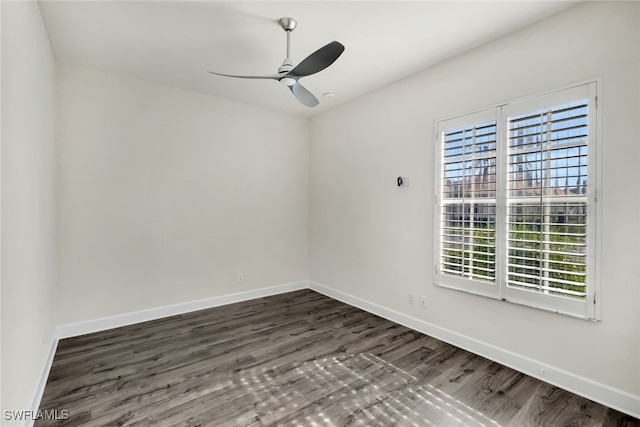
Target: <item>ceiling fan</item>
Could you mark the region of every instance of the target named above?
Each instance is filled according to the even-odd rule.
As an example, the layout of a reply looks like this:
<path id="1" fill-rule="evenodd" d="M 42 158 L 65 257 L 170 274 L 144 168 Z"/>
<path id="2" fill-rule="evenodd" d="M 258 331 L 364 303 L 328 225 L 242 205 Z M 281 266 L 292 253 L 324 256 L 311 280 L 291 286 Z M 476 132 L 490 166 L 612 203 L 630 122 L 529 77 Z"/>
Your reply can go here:
<path id="1" fill-rule="evenodd" d="M 298 101 L 308 107 L 315 107 L 320 102 L 312 93 L 299 83 L 299 79 L 316 73 L 326 68 L 330 65 L 341 55 L 345 48 L 341 43 L 334 41 L 326 45 L 312 53 L 299 64 L 296 67 L 290 57 L 290 33 L 297 27 L 297 21 L 289 17 L 284 17 L 279 20 L 279 23 L 287 35 L 286 57 L 283 63 L 278 69 L 278 73 L 273 75 L 249 76 L 232 75 L 208 71 L 211 74 L 228 77 L 250 79 L 267 79 L 279 81 L 289 88 Z"/>

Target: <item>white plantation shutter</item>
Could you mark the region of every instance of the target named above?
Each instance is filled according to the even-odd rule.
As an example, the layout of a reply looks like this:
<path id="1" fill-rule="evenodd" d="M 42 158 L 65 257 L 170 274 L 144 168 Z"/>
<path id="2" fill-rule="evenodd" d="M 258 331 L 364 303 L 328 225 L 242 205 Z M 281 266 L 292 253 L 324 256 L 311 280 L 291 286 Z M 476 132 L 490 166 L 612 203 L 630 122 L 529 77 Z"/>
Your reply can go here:
<path id="1" fill-rule="evenodd" d="M 586 232 L 587 180 L 587 119 L 588 101 L 584 100 L 579 102 L 508 118 L 509 134 L 508 225 L 508 285 L 543 292 L 585 298 L 585 292 L 587 236 Z"/>
<path id="2" fill-rule="evenodd" d="M 441 168 L 439 176 L 440 206 L 438 214 L 440 218 L 439 239 L 439 264 L 440 272 L 446 279 L 439 284 L 451 285 L 476 292 L 491 295 L 498 295 L 495 288 L 496 276 L 496 215 L 497 111 L 492 109 L 486 111 L 440 123 L 440 144 Z"/>
<path id="3" fill-rule="evenodd" d="M 437 177 L 438 200 L 436 284 L 443 285 L 541 308 L 588 318 L 596 318 L 595 293 L 595 222 L 596 155 L 595 144 L 596 110 L 595 106 L 596 82 L 517 102 L 510 103 L 487 111 L 438 122 L 438 155 L 440 166 Z"/>
<path id="4" fill-rule="evenodd" d="M 583 317 L 595 318 L 595 226 L 596 152 L 595 148 L 596 122 L 596 83 L 590 83 L 524 101 L 505 105 L 502 109 L 502 120 L 506 128 L 503 149 L 506 153 L 506 200 L 505 299 L 512 301 Z"/>

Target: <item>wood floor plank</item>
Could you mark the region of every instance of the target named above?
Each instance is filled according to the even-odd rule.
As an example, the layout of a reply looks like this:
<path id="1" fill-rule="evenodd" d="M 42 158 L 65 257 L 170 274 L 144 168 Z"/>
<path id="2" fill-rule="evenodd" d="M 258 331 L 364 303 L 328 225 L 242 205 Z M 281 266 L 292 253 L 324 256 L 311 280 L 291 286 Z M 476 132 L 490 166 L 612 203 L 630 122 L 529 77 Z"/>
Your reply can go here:
<path id="1" fill-rule="evenodd" d="M 69 418 L 65 420 L 37 420 L 34 426 L 136 426 L 310 426 L 515 426 L 601 426 L 640 427 L 638 420 L 615 411 L 438 340 L 309 290 L 303 290 L 151 321 L 60 341 L 41 403 L 42 410 L 69 410 Z"/>

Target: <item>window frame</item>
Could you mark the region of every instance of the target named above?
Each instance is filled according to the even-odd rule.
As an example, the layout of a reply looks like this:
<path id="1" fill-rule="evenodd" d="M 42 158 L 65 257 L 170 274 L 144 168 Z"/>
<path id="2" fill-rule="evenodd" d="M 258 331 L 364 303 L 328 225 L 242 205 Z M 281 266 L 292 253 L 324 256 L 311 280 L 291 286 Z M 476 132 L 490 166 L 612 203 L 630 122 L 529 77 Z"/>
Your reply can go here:
<path id="1" fill-rule="evenodd" d="M 598 194 L 601 187 L 602 149 L 602 108 L 598 105 L 601 101 L 601 77 L 529 96 L 511 100 L 478 110 L 441 119 L 435 122 L 435 185 L 434 230 L 435 242 L 433 283 L 437 286 L 465 292 L 583 319 L 601 320 L 600 302 L 601 272 L 601 204 L 598 200 Z M 508 204 L 507 187 L 509 170 L 508 119 L 518 115 L 566 104 L 572 101 L 588 99 L 587 172 L 586 212 L 587 233 L 586 275 L 585 298 L 581 300 L 569 297 L 545 295 L 539 292 L 516 288 L 507 284 L 508 222 Z M 443 140 L 445 132 L 460 128 L 477 125 L 496 120 L 496 138 L 495 251 L 495 282 L 491 283 L 447 274 L 441 270 L 442 253 L 443 205 L 456 203 L 443 198 L 444 176 Z"/>

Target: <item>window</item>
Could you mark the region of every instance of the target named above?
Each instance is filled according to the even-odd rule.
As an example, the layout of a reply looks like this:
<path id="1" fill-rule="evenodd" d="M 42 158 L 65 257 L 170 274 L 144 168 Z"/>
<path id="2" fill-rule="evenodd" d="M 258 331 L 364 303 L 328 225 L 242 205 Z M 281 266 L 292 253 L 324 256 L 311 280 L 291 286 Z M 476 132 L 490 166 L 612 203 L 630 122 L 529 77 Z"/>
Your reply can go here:
<path id="1" fill-rule="evenodd" d="M 440 285 L 535 307 L 591 319 L 598 318 L 596 291 L 596 196 L 597 192 L 596 157 L 596 99 L 597 82 L 583 85 L 437 122 L 438 141 L 436 155 L 440 165 L 437 169 L 436 226 L 437 241 L 435 283 Z"/>

